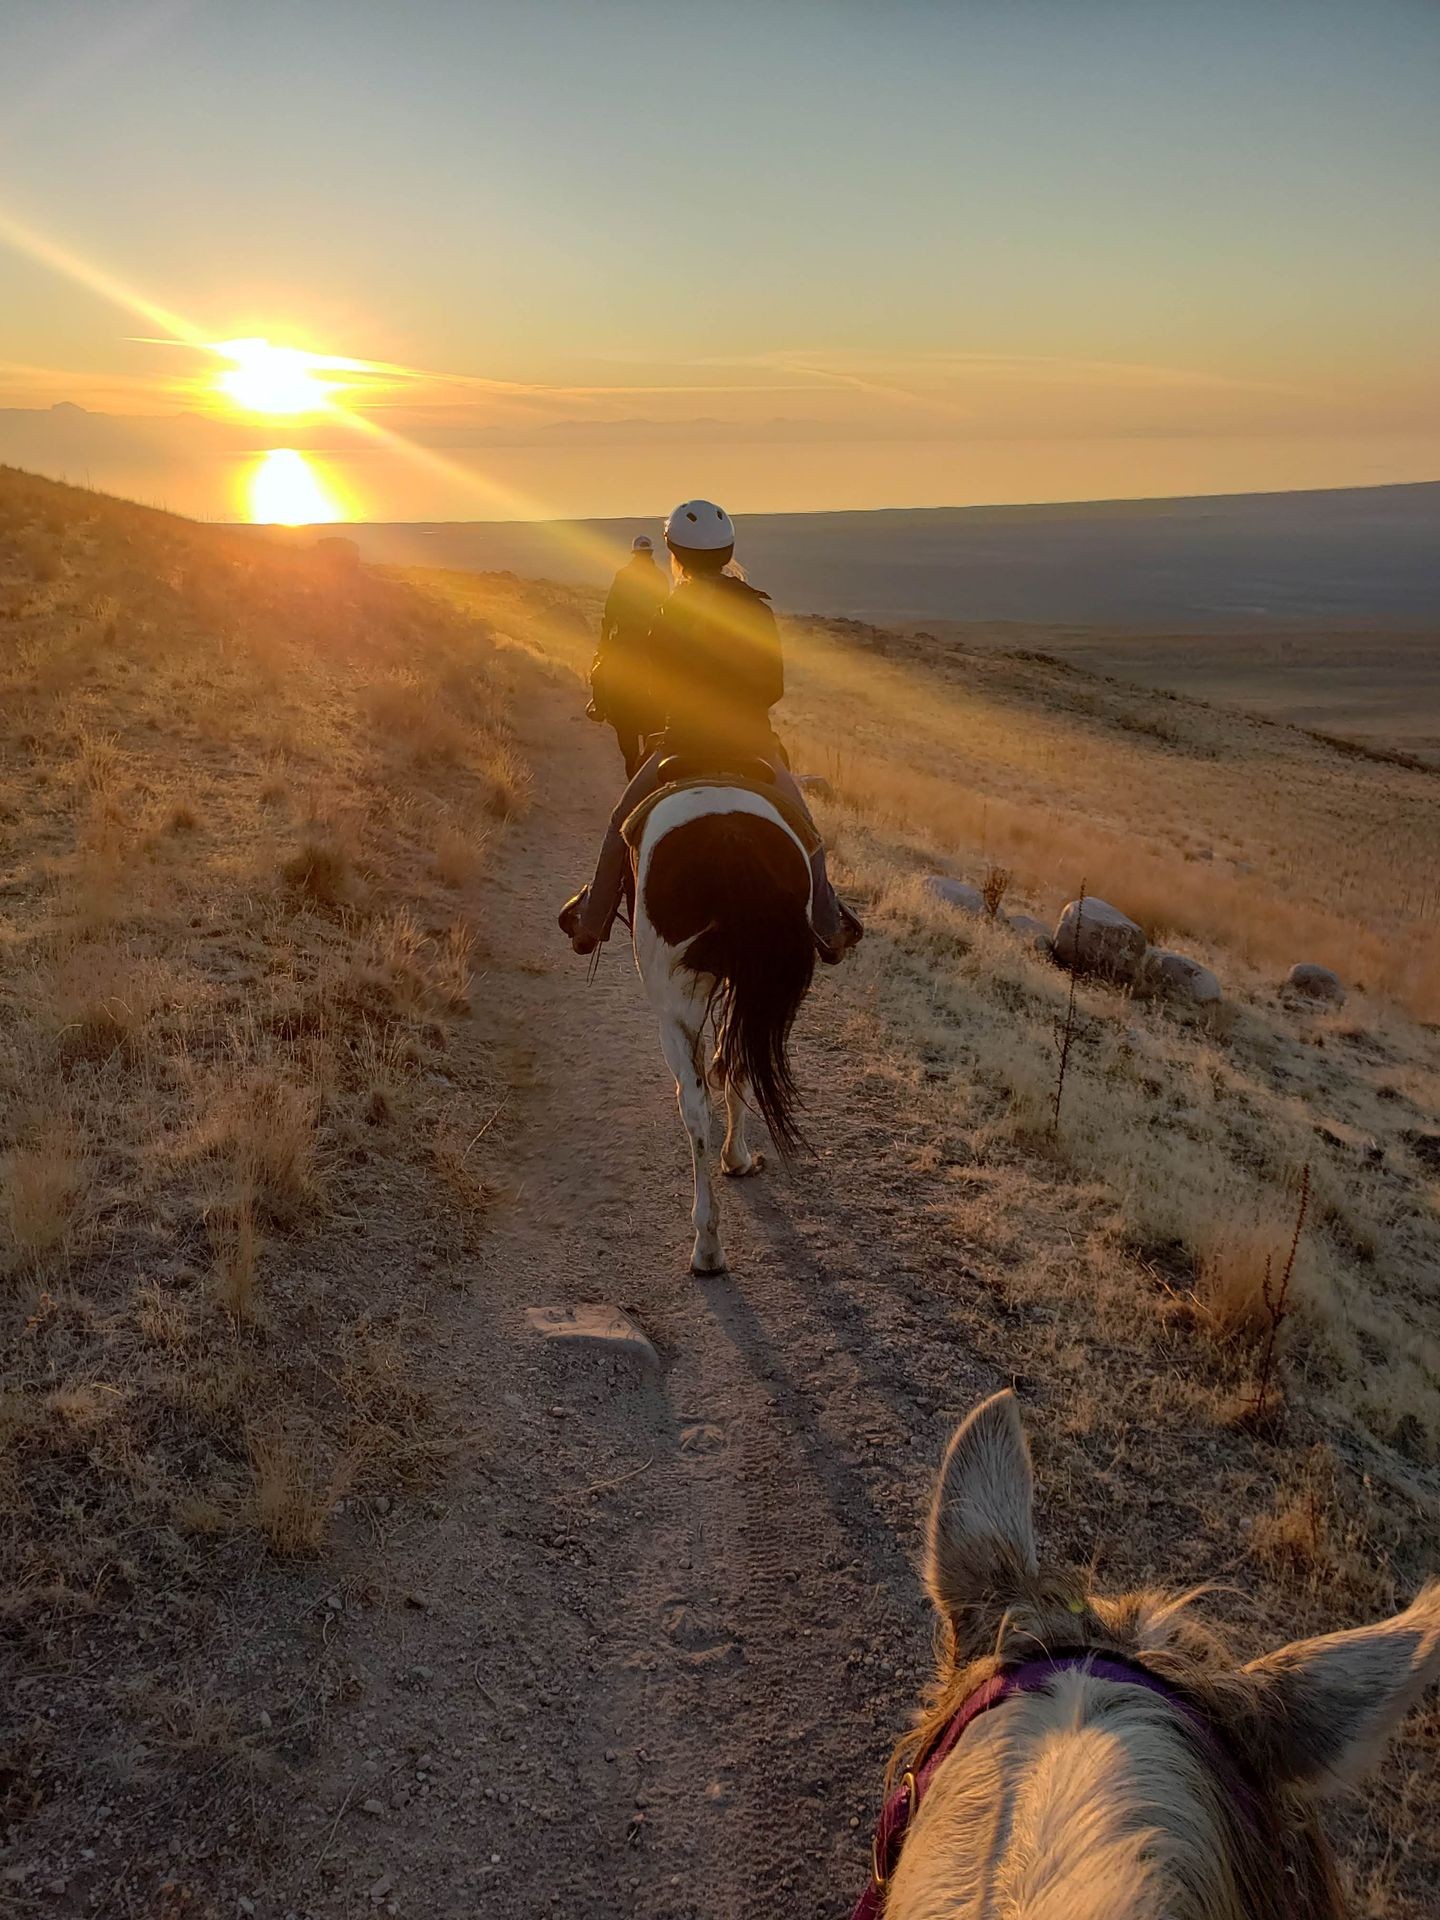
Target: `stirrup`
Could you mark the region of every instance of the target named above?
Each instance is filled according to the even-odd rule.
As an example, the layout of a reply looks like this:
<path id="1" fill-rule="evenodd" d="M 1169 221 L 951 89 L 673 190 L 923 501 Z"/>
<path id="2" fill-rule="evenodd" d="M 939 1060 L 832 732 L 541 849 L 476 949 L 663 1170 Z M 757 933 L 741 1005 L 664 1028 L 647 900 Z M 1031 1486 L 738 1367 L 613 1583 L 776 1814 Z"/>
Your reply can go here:
<path id="1" fill-rule="evenodd" d="M 573 949 L 578 955 L 589 956 L 608 940 L 614 921 L 614 915 L 601 932 L 592 931 L 585 926 L 584 921 L 591 890 L 588 886 L 566 902 L 558 918 L 558 925 L 570 940 Z"/>
<path id="2" fill-rule="evenodd" d="M 824 939 L 812 929 L 818 956 L 825 965 L 836 965 L 864 938 L 864 927 L 856 914 L 836 895 L 839 918 L 838 931 L 832 940 Z"/>

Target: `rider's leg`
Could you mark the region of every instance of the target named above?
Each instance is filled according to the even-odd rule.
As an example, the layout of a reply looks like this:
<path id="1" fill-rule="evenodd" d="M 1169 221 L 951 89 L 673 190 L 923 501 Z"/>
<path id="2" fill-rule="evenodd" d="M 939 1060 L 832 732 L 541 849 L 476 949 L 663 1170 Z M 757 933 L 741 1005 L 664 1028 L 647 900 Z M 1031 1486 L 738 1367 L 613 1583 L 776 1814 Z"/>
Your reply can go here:
<path id="1" fill-rule="evenodd" d="M 828 876 L 825 850 L 822 841 L 810 856 L 812 883 L 811 921 L 816 941 L 823 958 L 830 960 L 839 958 L 862 938 L 863 928 L 857 916 L 840 901 Z M 777 757 L 771 763 L 776 788 L 795 809 L 814 827 L 814 821 L 803 792 L 787 765 Z"/>
<path id="2" fill-rule="evenodd" d="M 593 878 L 587 888 L 568 902 L 560 917 L 561 928 L 570 936 L 576 952 L 587 953 L 608 938 L 623 892 L 628 850 L 622 834 L 623 823 L 638 804 L 660 788 L 659 765 L 661 756 L 655 752 L 644 761 L 626 788 L 610 819 Z"/>

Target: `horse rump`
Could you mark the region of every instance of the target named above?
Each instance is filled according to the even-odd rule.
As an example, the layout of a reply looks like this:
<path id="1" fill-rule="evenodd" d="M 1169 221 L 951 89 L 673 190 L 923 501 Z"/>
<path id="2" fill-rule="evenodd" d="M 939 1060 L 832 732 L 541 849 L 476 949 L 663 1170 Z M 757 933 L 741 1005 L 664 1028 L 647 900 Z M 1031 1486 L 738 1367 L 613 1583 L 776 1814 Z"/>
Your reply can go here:
<path id="1" fill-rule="evenodd" d="M 681 966 L 713 981 L 710 1006 L 716 1021 L 718 1071 L 723 1081 L 746 1086 L 779 1151 L 789 1157 L 806 1146 L 795 1116 L 801 1101 L 787 1054 L 790 1031 L 814 975 L 814 944 L 808 913 L 811 879 L 808 863 L 792 836 L 778 823 L 752 812 L 706 814 L 671 829 L 654 846 L 645 878 L 645 913 L 660 938 L 682 952 Z"/>

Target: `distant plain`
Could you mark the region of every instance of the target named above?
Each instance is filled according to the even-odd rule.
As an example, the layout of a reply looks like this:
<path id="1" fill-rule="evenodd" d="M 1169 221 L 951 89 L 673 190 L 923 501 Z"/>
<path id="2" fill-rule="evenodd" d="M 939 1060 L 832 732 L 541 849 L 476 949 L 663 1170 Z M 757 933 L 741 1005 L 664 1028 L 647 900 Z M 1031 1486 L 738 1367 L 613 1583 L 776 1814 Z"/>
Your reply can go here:
<path id="1" fill-rule="evenodd" d="M 1028 506 L 753 516 L 743 519 L 741 554 L 750 578 L 786 612 L 840 616 L 978 645 L 1037 650 L 1154 689 L 1175 691 L 1440 765 L 1440 483 L 1293 493 Z M 361 524 L 346 528 L 368 561 L 510 573 L 597 586 L 637 532 L 660 533 L 657 521 Z"/>

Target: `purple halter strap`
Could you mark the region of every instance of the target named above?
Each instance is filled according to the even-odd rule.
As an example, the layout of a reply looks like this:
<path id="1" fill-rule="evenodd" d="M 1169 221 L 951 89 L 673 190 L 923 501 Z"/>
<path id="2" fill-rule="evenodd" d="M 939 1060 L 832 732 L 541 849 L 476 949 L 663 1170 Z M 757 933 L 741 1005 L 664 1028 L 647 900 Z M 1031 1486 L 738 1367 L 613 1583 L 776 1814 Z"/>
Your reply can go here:
<path id="1" fill-rule="evenodd" d="M 978 1716 L 1016 1696 L 1043 1690 L 1058 1674 L 1077 1670 L 1097 1679 L 1138 1686 L 1160 1696 L 1183 1716 L 1220 1771 L 1226 1775 L 1247 1820 L 1254 1821 L 1254 1798 L 1231 1755 L 1208 1722 L 1182 1694 L 1142 1666 L 1121 1656 L 1081 1650 L 1033 1660 L 1000 1671 L 965 1699 L 928 1752 L 918 1771 L 908 1771 L 882 1810 L 872 1844 L 872 1872 L 868 1883 L 853 1910 L 851 1920 L 879 1920 L 908 1829 L 934 1776 Z"/>

